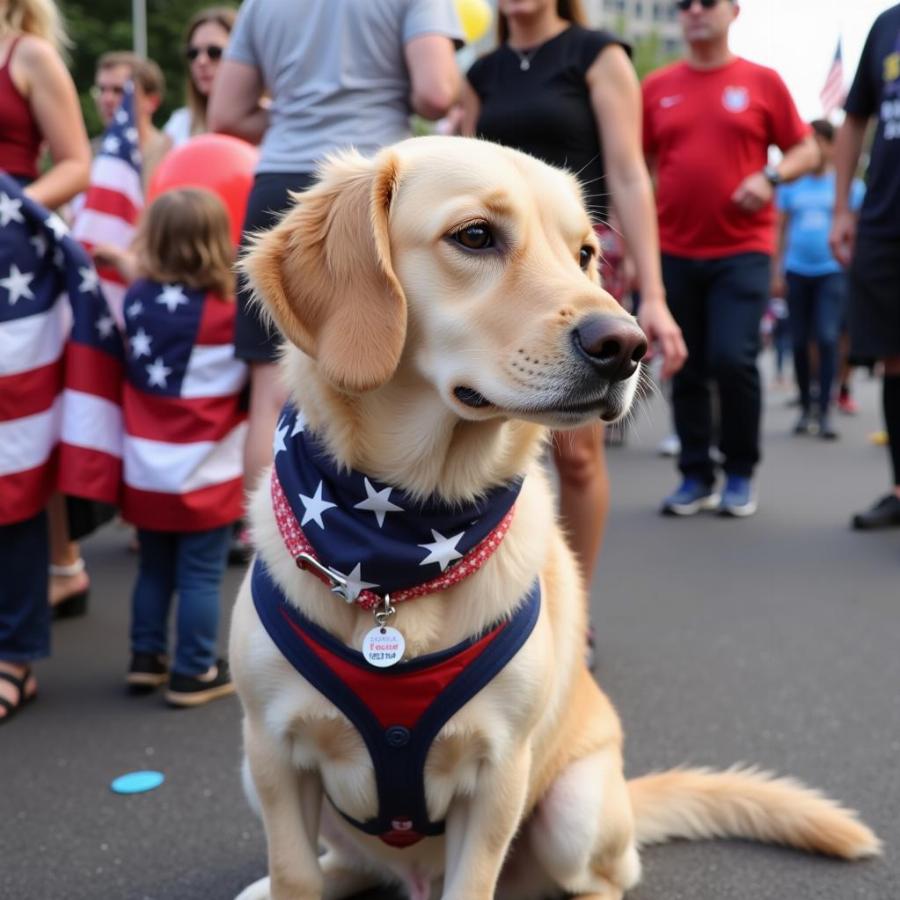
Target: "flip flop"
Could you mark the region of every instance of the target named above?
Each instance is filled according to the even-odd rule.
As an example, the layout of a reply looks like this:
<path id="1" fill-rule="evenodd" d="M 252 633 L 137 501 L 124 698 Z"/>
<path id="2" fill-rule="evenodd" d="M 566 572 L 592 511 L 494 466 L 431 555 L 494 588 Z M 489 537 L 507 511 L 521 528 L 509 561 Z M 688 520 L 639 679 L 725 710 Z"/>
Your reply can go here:
<path id="1" fill-rule="evenodd" d="M 32 673 L 30 667 L 26 667 L 25 671 L 21 676 L 17 676 L 10 672 L 0 671 L 0 679 L 8 682 L 15 686 L 18 692 L 18 700 L 14 703 L 0 696 L 0 708 L 6 711 L 0 719 L 0 724 L 6 723 L 15 716 L 17 712 L 37 697 L 37 691 L 27 696 L 25 690 L 26 684 Z"/>

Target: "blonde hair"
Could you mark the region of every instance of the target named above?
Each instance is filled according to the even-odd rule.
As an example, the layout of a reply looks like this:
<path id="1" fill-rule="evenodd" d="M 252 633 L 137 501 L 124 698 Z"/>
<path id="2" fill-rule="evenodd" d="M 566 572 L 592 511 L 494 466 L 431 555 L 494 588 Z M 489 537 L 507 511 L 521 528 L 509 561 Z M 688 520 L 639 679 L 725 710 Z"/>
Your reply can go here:
<path id="1" fill-rule="evenodd" d="M 562 19 L 581 26 L 588 26 L 588 21 L 583 9 L 581 0 L 556 0 L 557 14 Z M 507 17 L 498 11 L 497 26 L 498 41 L 501 45 L 508 40 L 509 30 Z"/>
<path id="2" fill-rule="evenodd" d="M 0 5 L 0 38 L 13 34 L 24 34 L 33 35 L 48 41 L 60 54 L 66 48 L 71 46 L 71 42 L 66 31 L 63 18 L 54 0 L 4 0 Z"/>
<path id="3" fill-rule="evenodd" d="M 185 32 L 184 47 L 186 51 L 194 33 L 202 24 L 212 23 L 218 24 L 230 35 L 236 19 L 237 13 L 235 8 L 220 6 L 201 9 L 189 21 Z M 208 102 L 208 98 L 198 91 L 189 71 L 186 86 L 186 103 L 189 110 L 192 136 L 207 132 L 206 118 Z"/>
<path id="4" fill-rule="evenodd" d="M 228 213 L 218 196 L 203 188 L 179 188 L 161 194 L 143 213 L 134 242 L 140 274 L 160 283 L 180 283 L 190 288 L 212 291 L 224 299 L 233 299 L 235 283 L 233 271 L 234 255 Z"/>

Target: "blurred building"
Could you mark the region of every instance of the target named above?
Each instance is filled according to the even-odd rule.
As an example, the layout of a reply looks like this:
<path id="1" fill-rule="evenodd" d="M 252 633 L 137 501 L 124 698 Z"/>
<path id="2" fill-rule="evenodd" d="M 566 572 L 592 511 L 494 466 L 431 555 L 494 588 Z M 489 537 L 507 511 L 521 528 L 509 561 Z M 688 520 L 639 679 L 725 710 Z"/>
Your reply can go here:
<path id="1" fill-rule="evenodd" d="M 590 23 L 596 27 L 606 27 L 616 32 L 629 41 L 646 41 L 654 38 L 658 41 L 661 53 L 667 57 L 681 55 L 683 44 L 674 0 L 583 0 L 583 5 Z"/>

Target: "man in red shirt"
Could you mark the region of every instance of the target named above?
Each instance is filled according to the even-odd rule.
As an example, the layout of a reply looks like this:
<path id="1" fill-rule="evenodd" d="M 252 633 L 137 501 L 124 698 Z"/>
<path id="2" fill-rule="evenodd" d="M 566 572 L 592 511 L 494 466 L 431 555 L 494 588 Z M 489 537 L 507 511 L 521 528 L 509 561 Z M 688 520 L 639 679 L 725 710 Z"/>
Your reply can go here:
<path id="1" fill-rule="evenodd" d="M 729 48 L 729 29 L 741 10 L 736 0 L 678 0 L 680 21 L 688 49 L 686 60 L 652 73 L 644 82 L 644 149 L 656 177 L 663 274 L 669 307 L 682 330 L 689 352 L 687 364 L 673 379 L 674 419 L 681 445 L 679 467 L 684 481 L 662 504 L 663 514 L 692 515 L 703 509 L 717 509 L 727 516 L 749 516 L 757 509 L 751 476 L 760 458 L 761 389 L 757 361 L 760 320 L 768 299 L 770 260 L 775 242 L 773 195 L 776 185 L 797 178 L 816 167 L 819 152 L 778 73 L 735 56 Z M 711 381 L 718 385 L 720 443 L 726 480 L 721 496 L 716 487 L 716 469 L 709 452 L 713 436 Z M 768 165 L 768 148 L 774 144 L 785 154 L 777 166 Z"/>

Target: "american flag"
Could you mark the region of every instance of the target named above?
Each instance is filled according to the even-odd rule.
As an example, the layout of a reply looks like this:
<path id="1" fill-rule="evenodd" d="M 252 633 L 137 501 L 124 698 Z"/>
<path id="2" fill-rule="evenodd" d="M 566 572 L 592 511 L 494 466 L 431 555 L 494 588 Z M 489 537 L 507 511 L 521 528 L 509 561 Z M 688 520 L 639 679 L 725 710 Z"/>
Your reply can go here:
<path id="1" fill-rule="evenodd" d="M 104 243 L 123 250 L 130 246 L 144 202 L 141 178 L 141 160 L 134 114 L 134 92 L 132 82 L 127 82 L 120 107 L 102 136 L 99 152 L 93 161 L 89 186 L 77 207 L 72 230 L 73 236 L 89 250 Z M 122 306 L 126 285 L 117 270 L 101 267 L 99 271 L 102 288 L 118 324 L 122 325 Z"/>
<path id="2" fill-rule="evenodd" d="M 16 180 L 0 171 L 0 524 L 14 523 L 38 514 L 55 488 L 86 499 L 115 502 L 120 484 L 122 344 L 92 263 L 82 247 L 70 237 L 64 221 L 25 195 Z"/>
<path id="3" fill-rule="evenodd" d="M 833 60 L 820 95 L 824 117 L 828 118 L 836 111 L 842 107 L 846 97 L 846 88 L 845 90 L 841 39 L 839 38 Z"/>
<path id="4" fill-rule="evenodd" d="M 247 366 L 234 357 L 233 338 L 236 303 L 200 290 L 142 279 L 132 284 L 125 296 L 126 382 L 124 389 L 123 518 L 142 528 L 178 532 L 210 529 L 233 522 L 241 517 L 243 500 L 243 446 L 246 427 L 243 394 L 247 379 Z"/>

